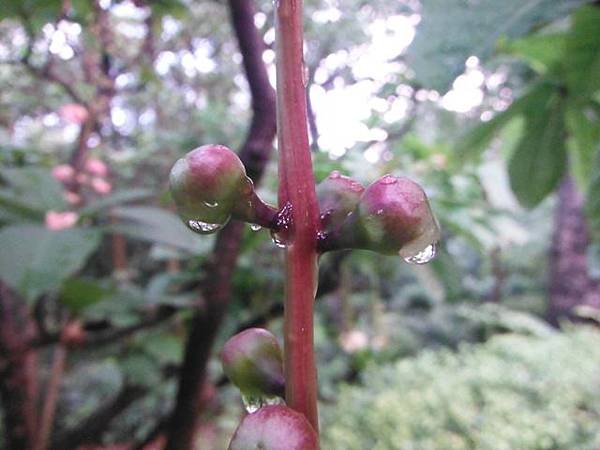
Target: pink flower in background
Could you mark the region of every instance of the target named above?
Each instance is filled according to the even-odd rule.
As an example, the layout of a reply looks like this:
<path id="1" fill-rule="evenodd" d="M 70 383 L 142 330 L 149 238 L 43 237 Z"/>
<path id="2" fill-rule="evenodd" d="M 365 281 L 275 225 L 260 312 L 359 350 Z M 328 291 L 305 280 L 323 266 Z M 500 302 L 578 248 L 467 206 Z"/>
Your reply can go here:
<path id="1" fill-rule="evenodd" d="M 351 330 L 344 333 L 340 337 L 340 345 L 346 352 L 350 353 L 354 353 L 367 348 L 369 341 L 368 335 L 362 331 L 358 330 Z"/>
<path id="2" fill-rule="evenodd" d="M 79 205 L 81 202 L 81 197 L 79 194 L 69 191 L 68 191 L 64 193 L 64 196 L 67 202 L 71 205 Z"/>
<path id="3" fill-rule="evenodd" d="M 68 182 L 72 180 L 75 174 L 75 172 L 72 166 L 65 164 L 60 165 L 56 166 L 52 169 L 52 176 L 58 181 L 62 183 Z"/>
<path id="4" fill-rule="evenodd" d="M 89 176 L 86 174 L 82 173 L 78 173 L 76 176 L 76 179 L 77 183 L 82 184 L 87 184 L 89 180 Z"/>
<path id="5" fill-rule="evenodd" d="M 45 226 L 50 230 L 56 231 L 71 228 L 75 225 L 79 218 L 79 214 L 69 211 L 65 212 L 47 211 L 45 218 Z"/>
<path id="6" fill-rule="evenodd" d="M 82 124 L 87 119 L 88 115 L 88 111 L 86 107 L 80 104 L 71 103 L 61 106 L 58 112 L 61 118 L 66 121 L 76 124 Z"/>
<path id="7" fill-rule="evenodd" d="M 111 192 L 112 188 L 112 187 L 111 183 L 102 178 L 96 177 L 91 180 L 91 186 L 94 190 L 96 192 L 101 195 L 105 195 Z"/>
<path id="8" fill-rule="evenodd" d="M 85 170 L 92 175 L 100 177 L 106 177 L 108 174 L 108 170 L 107 166 L 104 162 L 99 159 L 95 158 L 89 158 L 85 163 Z"/>

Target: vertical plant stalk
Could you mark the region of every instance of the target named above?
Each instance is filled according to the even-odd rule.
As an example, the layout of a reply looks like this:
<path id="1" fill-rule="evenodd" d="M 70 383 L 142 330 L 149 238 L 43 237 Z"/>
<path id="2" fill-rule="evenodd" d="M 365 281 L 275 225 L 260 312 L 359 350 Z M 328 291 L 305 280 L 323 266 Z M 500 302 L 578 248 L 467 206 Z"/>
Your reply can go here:
<path id="1" fill-rule="evenodd" d="M 303 0 L 277 0 L 276 5 L 277 84 L 277 113 L 279 161 L 279 205 L 292 204 L 292 227 L 290 239 L 286 251 L 286 293 L 284 319 L 285 327 L 285 355 L 286 399 L 290 407 L 305 415 L 313 427 L 318 432 L 317 383 L 313 339 L 313 306 L 317 283 L 317 262 L 316 239 L 318 228 L 318 207 L 316 198 L 314 177 L 308 141 L 307 124 L 307 111 L 303 54 Z"/>

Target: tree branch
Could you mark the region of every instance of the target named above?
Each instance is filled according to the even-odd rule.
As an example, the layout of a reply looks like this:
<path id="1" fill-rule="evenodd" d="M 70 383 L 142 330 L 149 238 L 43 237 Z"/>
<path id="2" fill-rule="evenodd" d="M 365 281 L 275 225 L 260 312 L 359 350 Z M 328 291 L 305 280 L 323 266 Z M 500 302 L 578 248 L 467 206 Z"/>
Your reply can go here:
<path id="1" fill-rule="evenodd" d="M 88 331 L 83 327 L 81 336 L 77 339 L 70 339 L 64 340 L 64 332 L 60 332 L 38 337 L 32 340 L 26 345 L 25 349 L 40 348 L 55 344 L 63 340 L 63 344 L 68 348 L 79 349 L 88 349 L 97 348 L 117 342 L 124 338 L 141 331 L 160 325 L 172 318 L 179 311 L 175 308 L 167 306 L 165 307 L 160 307 L 156 312 L 141 320 L 137 323 L 126 327 L 117 328 L 113 328 L 96 332 Z M 25 350 L 21 348 L 21 353 Z"/>
<path id="2" fill-rule="evenodd" d="M 21 353 L 15 358 L 12 354 L 15 350 L 21 348 L 29 339 L 29 335 L 33 333 L 34 326 L 27 313 L 26 303 L 12 292 L 7 285 L 0 281 L 0 398 L 2 402 L 4 411 L 4 430 L 6 442 L 6 447 L 12 450 L 31 450 L 34 444 L 37 428 L 37 411 L 36 404 L 37 394 L 36 367 L 37 359 L 35 353 L 30 351 Z"/>

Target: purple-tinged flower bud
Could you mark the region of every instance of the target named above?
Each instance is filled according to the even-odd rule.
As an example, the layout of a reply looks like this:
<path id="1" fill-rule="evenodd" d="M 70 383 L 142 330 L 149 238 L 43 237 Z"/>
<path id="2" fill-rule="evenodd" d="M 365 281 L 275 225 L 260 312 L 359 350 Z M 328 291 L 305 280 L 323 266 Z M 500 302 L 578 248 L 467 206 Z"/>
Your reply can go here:
<path id="1" fill-rule="evenodd" d="M 365 189 L 355 210 L 349 215 L 340 228 L 324 236 L 319 243 L 320 249 L 324 251 L 348 248 L 366 249 L 385 254 L 399 254 L 407 263 L 420 264 L 428 262 L 435 256 L 437 242 L 440 237 L 439 226 L 431 210 L 426 194 L 420 186 L 407 178 L 387 175 L 374 182 Z"/>
<path id="2" fill-rule="evenodd" d="M 385 175 L 367 187 L 361 198 L 356 212 L 357 216 L 355 226 L 358 230 L 364 248 L 387 254 L 399 253 L 407 262 L 416 263 L 422 263 L 427 262 L 435 256 L 435 247 L 440 237 L 439 226 L 432 212 L 426 195 L 421 186 L 407 178 Z"/>
<path id="3" fill-rule="evenodd" d="M 301 414 L 285 406 L 277 405 L 263 407 L 256 412 L 245 416 L 236 431 L 229 445 L 229 450 L 318 450 L 318 438 L 316 433 L 305 417 Z"/>
<path id="4" fill-rule="evenodd" d="M 244 166 L 236 154 L 227 147 L 220 145 L 205 145 L 193 150 L 177 161 L 170 172 L 170 189 L 180 215 L 186 224 L 194 231 L 205 234 L 212 233 L 223 227 L 231 217 L 263 225 L 275 214 L 275 210 L 266 205 L 257 197 L 251 180 L 247 177 Z"/>
<path id="5" fill-rule="evenodd" d="M 364 189 L 360 183 L 349 177 L 342 175 L 337 171 L 333 171 L 330 175 L 321 182 L 316 188 L 320 211 L 320 218 L 323 231 L 328 232 L 339 228 L 349 214 L 353 212 L 358 204 Z"/>
<path id="6" fill-rule="evenodd" d="M 283 371 L 282 352 L 275 336 L 267 330 L 259 328 L 251 328 L 232 337 L 226 342 L 220 355 L 224 371 L 227 376 L 240 390 L 248 408 L 252 408 L 252 402 L 256 405 L 255 409 L 268 401 L 268 399 L 276 396 L 283 397 L 284 393 L 285 380 Z"/>

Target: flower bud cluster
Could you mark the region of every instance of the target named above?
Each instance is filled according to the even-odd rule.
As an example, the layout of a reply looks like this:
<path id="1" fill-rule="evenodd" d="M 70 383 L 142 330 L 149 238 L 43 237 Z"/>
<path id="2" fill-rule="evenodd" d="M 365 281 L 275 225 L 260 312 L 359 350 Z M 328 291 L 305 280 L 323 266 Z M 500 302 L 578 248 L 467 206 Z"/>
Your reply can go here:
<path id="1" fill-rule="evenodd" d="M 407 178 L 388 175 L 383 176 L 365 188 L 352 179 L 334 172 L 316 187 L 320 207 L 322 226 L 319 245 L 322 251 L 351 248 L 372 250 L 384 254 L 400 254 L 408 263 L 427 263 L 435 254 L 435 246 L 440 236 L 439 227 L 430 207 L 426 194 L 420 186 Z"/>
<path id="2" fill-rule="evenodd" d="M 440 236 L 439 226 L 432 212 L 425 192 L 418 184 L 407 178 L 385 175 L 366 187 L 351 178 L 334 171 L 316 187 L 319 202 L 321 226 L 317 238 L 320 252 L 349 248 L 372 250 L 384 254 L 399 254 L 409 263 L 426 263 L 435 256 L 437 242 Z M 189 228 L 203 234 L 213 233 L 221 228 L 232 218 L 272 229 L 277 244 L 292 226 L 285 219 L 287 205 L 280 211 L 264 203 L 255 192 L 252 181 L 247 177 L 244 165 L 233 151 L 223 145 L 206 145 L 195 149 L 176 162 L 171 171 L 170 182 L 171 192 L 181 217 Z"/>

